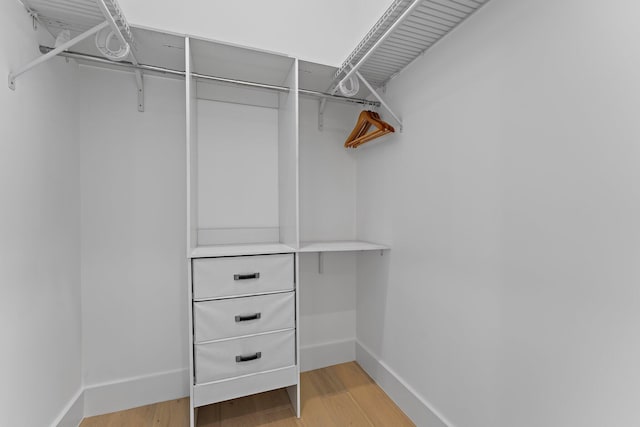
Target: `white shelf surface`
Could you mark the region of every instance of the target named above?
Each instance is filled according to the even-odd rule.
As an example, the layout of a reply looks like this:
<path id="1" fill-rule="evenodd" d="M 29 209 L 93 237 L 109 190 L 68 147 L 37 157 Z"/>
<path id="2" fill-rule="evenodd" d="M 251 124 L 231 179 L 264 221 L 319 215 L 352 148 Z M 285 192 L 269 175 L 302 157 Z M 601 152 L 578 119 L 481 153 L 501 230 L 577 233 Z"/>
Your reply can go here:
<path id="1" fill-rule="evenodd" d="M 302 253 L 307 252 L 335 252 L 358 251 L 385 250 L 390 250 L 389 246 L 363 241 L 316 241 L 312 242 L 301 242 L 300 249 L 297 251 Z"/>
<path id="2" fill-rule="evenodd" d="M 295 253 L 296 249 L 284 244 L 276 243 L 261 243 L 257 244 L 246 244 L 224 245 L 201 246 L 196 248 L 191 251 L 190 258 L 205 258 L 210 257 L 235 256 L 269 254 L 288 253 Z"/>

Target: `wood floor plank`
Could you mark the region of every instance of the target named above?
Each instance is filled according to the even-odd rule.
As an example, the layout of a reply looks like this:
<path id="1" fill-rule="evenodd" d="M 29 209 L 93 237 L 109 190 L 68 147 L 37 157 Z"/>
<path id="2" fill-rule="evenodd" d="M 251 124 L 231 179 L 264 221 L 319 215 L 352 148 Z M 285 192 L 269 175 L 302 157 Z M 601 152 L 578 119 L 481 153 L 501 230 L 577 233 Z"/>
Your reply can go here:
<path id="1" fill-rule="evenodd" d="M 333 425 L 337 426 L 341 425 L 358 426 L 371 426 L 371 423 L 354 400 L 351 397 L 340 381 L 337 381 L 335 376 L 330 377 L 326 368 L 306 373 L 306 379 L 310 387 L 307 389 L 310 393 L 309 398 L 317 398 L 320 403 L 320 407 L 316 409 L 329 415 L 331 423 L 327 424 L 323 420 L 323 424 L 308 424 L 312 421 L 304 418 L 306 414 L 303 413 L 303 421 L 306 426 L 312 426 Z M 307 396 L 302 397 L 306 400 Z"/>
<path id="2" fill-rule="evenodd" d="M 145 426 L 153 426 L 155 409 L 157 404 L 153 404 L 145 406 L 94 417 L 85 418 L 80 425 L 80 427 L 102 427 Z"/>
<path id="3" fill-rule="evenodd" d="M 213 404 L 198 408 L 197 423 L 197 427 L 220 427 L 220 404 Z"/>
<path id="4" fill-rule="evenodd" d="M 199 408 L 197 427 L 248 427 L 263 426 L 284 427 L 377 426 L 414 426 L 408 418 L 355 362 L 351 362 L 301 374 L 301 419 L 296 418 L 287 393 L 282 389 L 245 397 Z M 83 419 L 80 427 L 187 427 L 189 423 L 189 399 L 184 398 L 100 416 Z"/>
<path id="5" fill-rule="evenodd" d="M 189 427 L 189 399 L 187 398 L 173 400 L 157 404 L 154 413 L 153 422 L 151 425 L 155 427 Z"/>
<path id="6" fill-rule="evenodd" d="M 367 375 L 357 363 L 353 362 L 329 367 L 326 375 L 331 376 L 335 376 L 342 382 L 349 393 L 367 416 L 374 426 L 381 427 L 392 425 L 397 426 L 414 426 L 413 422 L 409 419 L 372 379 Z"/>
<path id="7" fill-rule="evenodd" d="M 294 416 L 288 396 L 284 389 L 280 389 L 228 401 L 220 403 L 220 419 L 221 427 L 257 425 L 264 425 L 274 419 L 281 419 L 285 413 L 289 418 Z M 275 418 L 272 414 L 279 414 Z"/>
<path id="8" fill-rule="evenodd" d="M 321 391 L 313 382 L 313 371 L 301 373 L 301 419 L 302 423 L 305 427 L 324 426 L 330 426 L 334 423 L 333 419 L 325 409 L 322 401 L 323 397 Z"/>

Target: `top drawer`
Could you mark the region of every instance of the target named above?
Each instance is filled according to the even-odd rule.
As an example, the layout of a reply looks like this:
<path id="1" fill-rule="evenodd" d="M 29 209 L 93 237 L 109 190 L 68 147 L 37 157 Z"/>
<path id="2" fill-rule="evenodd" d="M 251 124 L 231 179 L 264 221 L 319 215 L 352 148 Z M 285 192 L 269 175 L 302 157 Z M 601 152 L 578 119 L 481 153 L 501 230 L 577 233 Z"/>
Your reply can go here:
<path id="1" fill-rule="evenodd" d="M 282 254 L 279 255 L 243 256 L 235 257 L 193 259 L 193 292 L 195 300 L 256 294 L 268 292 L 293 290 L 294 286 L 293 254 Z"/>

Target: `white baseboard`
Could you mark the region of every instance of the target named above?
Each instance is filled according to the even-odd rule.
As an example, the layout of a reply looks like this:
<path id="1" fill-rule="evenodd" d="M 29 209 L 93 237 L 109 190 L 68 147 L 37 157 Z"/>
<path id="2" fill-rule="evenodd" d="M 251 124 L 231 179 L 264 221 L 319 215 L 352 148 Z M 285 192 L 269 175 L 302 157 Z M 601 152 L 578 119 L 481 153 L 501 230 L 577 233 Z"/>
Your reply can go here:
<path id="1" fill-rule="evenodd" d="M 336 341 L 300 347 L 300 362 L 301 372 L 309 371 L 355 360 L 356 353 L 355 350 L 355 340 L 350 339 L 346 340 Z"/>
<path id="2" fill-rule="evenodd" d="M 189 396 L 189 377 L 187 369 L 180 369 L 151 375 L 135 377 L 117 381 L 87 386 L 84 390 L 84 416 L 89 417 L 124 410 L 155 403 Z"/>
<path id="3" fill-rule="evenodd" d="M 84 413 L 84 391 L 81 387 L 68 403 L 60 414 L 52 424 L 55 427 L 78 427 L 83 419 Z"/>
<path id="4" fill-rule="evenodd" d="M 395 372 L 369 349 L 364 345 L 358 341 L 356 344 L 356 360 L 359 364 L 385 392 L 405 413 L 416 425 L 427 427 L 456 427 L 429 402 L 412 388 L 406 381 Z"/>

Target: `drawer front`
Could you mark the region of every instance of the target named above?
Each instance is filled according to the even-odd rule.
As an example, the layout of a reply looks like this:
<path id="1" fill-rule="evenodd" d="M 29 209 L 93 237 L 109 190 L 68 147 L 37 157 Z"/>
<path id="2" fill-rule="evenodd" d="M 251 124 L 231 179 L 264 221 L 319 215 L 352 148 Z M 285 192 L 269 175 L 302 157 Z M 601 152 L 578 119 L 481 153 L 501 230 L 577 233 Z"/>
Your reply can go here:
<path id="1" fill-rule="evenodd" d="M 247 256 L 218 258 L 202 258 L 193 260 L 193 287 L 194 299 L 203 299 L 255 294 L 266 292 L 292 290 L 294 286 L 293 254 L 283 254 L 281 255 Z"/>
<path id="2" fill-rule="evenodd" d="M 194 326 L 196 343 L 207 341 L 253 334 L 295 327 L 295 295 L 293 291 L 287 293 L 198 302 L 194 303 Z"/>
<path id="3" fill-rule="evenodd" d="M 295 330 L 281 332 L 203 344 L 194 344 L 195 360 L 195 371 L 196 383 L 200 384 L 239 376 L 254 373 L 295 365 Z"/>

